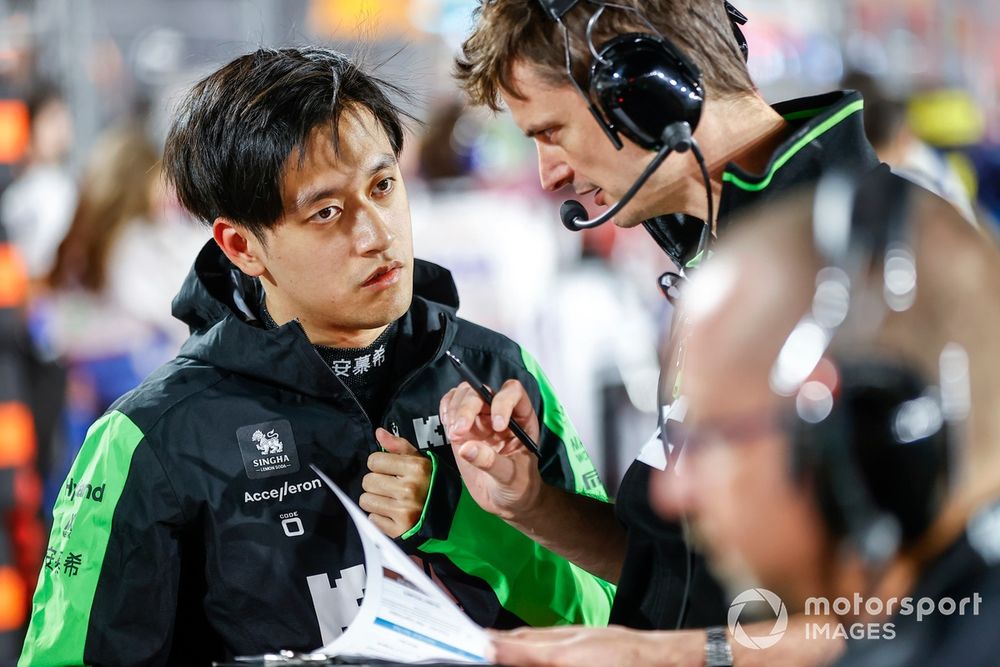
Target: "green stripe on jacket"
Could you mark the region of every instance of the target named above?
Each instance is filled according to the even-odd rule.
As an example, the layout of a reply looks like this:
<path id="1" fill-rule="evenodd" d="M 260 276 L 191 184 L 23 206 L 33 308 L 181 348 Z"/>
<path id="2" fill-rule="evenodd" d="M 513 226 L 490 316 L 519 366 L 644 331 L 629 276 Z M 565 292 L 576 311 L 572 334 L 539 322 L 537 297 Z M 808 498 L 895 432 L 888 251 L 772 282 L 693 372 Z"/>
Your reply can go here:
<path id="1" fill-rule="evenodd" d="M 608 496 L 595 467 L 575 428 L 570 421 L 557 397 L 551 384 L 538 363 L 523 347 L 520 351 L 526 368 L 536 380 L 542 397 L 543 407 L 542 422 L 544 426 L 563 442 L 574 477 L 574 492 L 608 502 Z"/>
<path id="2" fill-rule="evenodd" d="M 128 475 L 133 455 L 144 434 L 130 419 L 120 412 L 111 412 L 100 419 L 91 428 L 54 506 L 53 521 L 45 562 L 41 570 L 33 600 L 30 624 L 18 666 L 82 665 L 92 606 L 112 528 L 114 514 Z"/>
<path id="3" fill-rule="evenodd" d="M 607 624 L 616 587 L 589 573 L 541 546 L 497 517 L 481 509 L 463 485 L 462 494 L 452 522 L 452 527 L 447 540 L 429 539 L 418 548 L 423 552 L 443 554 L 463 571 L 487 582 L 494 591 L 501 605 L 530 625 L 538 627 L 569 624 L 600 626 Z"/>
<path id="4" fill-rule="evenodd" d="M 503 607 L 534 627 L 567 624 L 606 625 L 616 590 L 615 586 L 589 573 L 535 542 L 502 520 L 481 509 L 463 485 L 462 491 L 447 540 L 429 539 L 418 548 L 423 552 L 444 554 L 460 569 L 487 582 L 494 591 Z M 541 424 L 559 440 L 572 474 L 566 489 L 607 502 L 607 493 L 583 444 L 556 397 L 554 390 L 535 359 L 522 348 L 521 352 L 524 365 L 537 383 L 542 399 Z"/>

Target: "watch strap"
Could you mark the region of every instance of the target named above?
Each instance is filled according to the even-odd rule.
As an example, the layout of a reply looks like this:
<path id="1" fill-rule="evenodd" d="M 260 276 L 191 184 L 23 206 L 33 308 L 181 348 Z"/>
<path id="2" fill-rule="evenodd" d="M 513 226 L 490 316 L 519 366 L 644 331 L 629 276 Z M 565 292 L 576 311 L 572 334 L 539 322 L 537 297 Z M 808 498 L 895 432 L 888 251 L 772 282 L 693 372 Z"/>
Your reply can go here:
<path id="1" fill-rule="evenodd" d="M 733 663 L 733 656 L 726 629 L 720 626 L 711 627 L 706 630 L 705 663 L 706 667 L 732 667 Z"/>

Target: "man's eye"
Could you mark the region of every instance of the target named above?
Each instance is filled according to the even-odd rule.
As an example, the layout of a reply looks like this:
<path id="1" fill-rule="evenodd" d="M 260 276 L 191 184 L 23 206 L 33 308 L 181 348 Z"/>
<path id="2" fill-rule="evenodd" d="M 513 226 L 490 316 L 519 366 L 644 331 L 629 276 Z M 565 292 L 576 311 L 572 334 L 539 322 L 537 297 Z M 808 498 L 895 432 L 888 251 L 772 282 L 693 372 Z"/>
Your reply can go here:
<path id="1" fill-rule="evenodd" d="M 394 187 L 395 178 L 387 177 L 378 183 L 375 188 L 375 191 L 380 194 L 386 194 L 392 191 Z"/>
<path id="2" fill-rule="evenodd" d="M 552 143 L 554 138 L 555 128 L 547 128 L 536 133 L 535 137 L 545 143 Z"/>
<path id="3" fill-rule="evenodd" d="M 316 213 L 314 217 L 319 220 L 324 221 L 330 220 L 334 218 L 338 214 L 339 208 L 330 206 L 322 209 Z"/>

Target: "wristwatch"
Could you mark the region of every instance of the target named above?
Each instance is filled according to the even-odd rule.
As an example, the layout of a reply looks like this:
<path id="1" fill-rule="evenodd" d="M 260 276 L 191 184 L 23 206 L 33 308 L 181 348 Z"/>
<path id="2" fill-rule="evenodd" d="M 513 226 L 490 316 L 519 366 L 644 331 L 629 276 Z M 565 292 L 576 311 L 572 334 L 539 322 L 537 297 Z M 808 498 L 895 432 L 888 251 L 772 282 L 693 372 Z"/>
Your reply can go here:
<path id="1" fill-rule="evenodd" d="M 706 630 L 705 663 L 705 667 L 732 667 L 733 663 L 733 657 L 726 630 L 720 626 L 715 627 L 711 627 Z"/>

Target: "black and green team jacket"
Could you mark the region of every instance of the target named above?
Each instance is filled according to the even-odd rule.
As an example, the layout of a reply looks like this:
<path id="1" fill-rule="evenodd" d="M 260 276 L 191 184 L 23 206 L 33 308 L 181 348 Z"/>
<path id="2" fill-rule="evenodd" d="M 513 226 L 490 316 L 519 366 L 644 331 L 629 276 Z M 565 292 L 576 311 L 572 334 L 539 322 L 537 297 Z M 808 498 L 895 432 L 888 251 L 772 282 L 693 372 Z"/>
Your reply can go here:
<path id="1" fill-rule="evenodd" d="M 615 588 L 548 551 L 478 507 L 463 486 L 437 414 L 441 396 L 462 381 L 443 354 L 450 348 L 492 387 L 514 377 L 525 385 L 541 418 L 541 470 L 546 481 L 571 491 L 607 499 L 596 471 L 536 362 L 512 340 L 456 317 L 457 293 L 448 271 L 417 260 L 413 304 L 401 320 L 392 360 L 401 367 L 385 414 L 369 416 L 315 350 L 296 321 L 271 330 L 249 324 L 247 281 L 210 241 L 174 303 L 174 311 L 193 331 L 177 358 L 155 372 L 93 425 L 57 501 L 46 559 L 39 578 L 21 665 L 127 665 L 202 664 L 214 659 L 286 649 L 313 650 L 337 637 L 356 614 L 365 584 L 361 544 L 342 507 L 308 466 L 314 463 L 357 500 L 369 455 L 379 449 L 373 433 L 378 424 L 405 437 L 434 462 L 430 495 L 419 523 L 398 541 L 420 558 L 470 616 L 483 626 L 606 624 Z"/>

